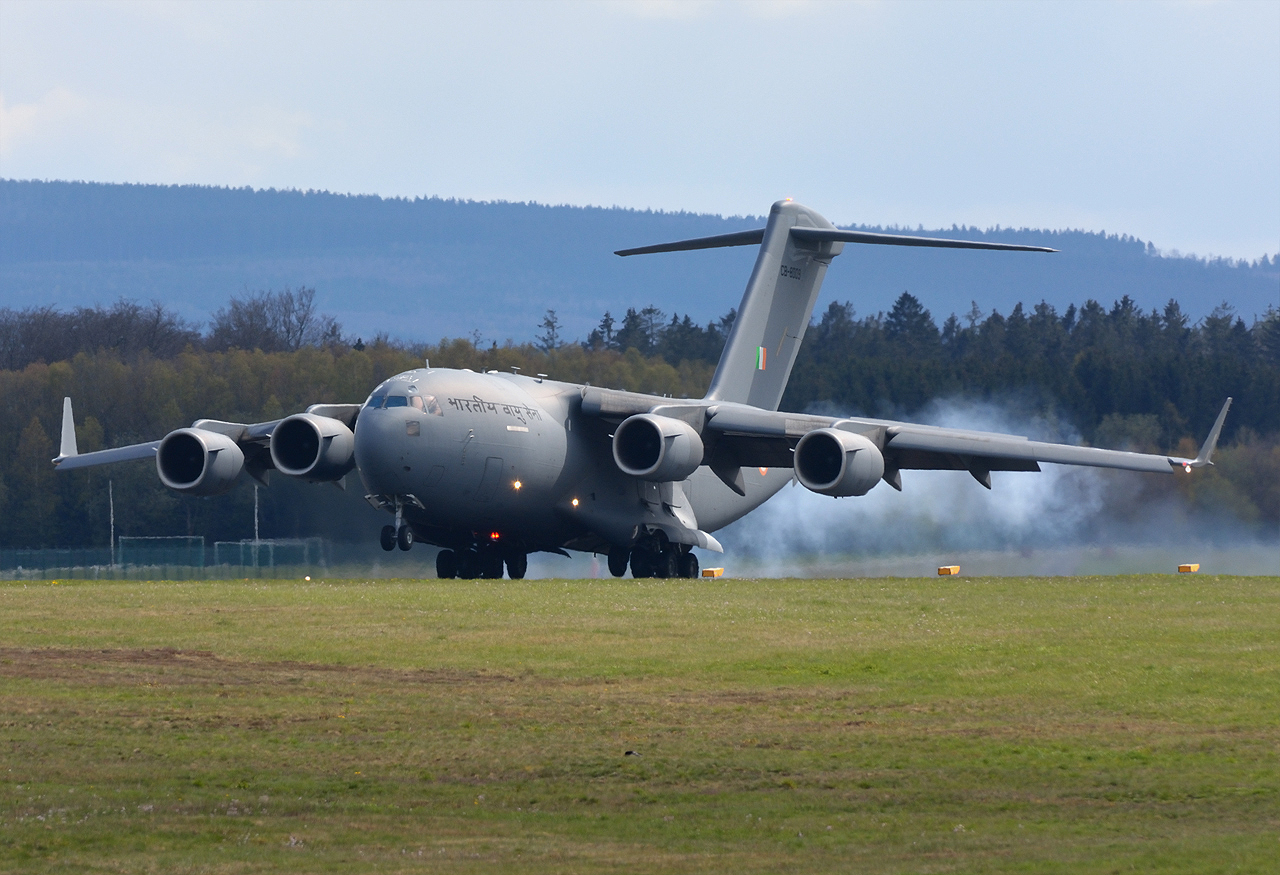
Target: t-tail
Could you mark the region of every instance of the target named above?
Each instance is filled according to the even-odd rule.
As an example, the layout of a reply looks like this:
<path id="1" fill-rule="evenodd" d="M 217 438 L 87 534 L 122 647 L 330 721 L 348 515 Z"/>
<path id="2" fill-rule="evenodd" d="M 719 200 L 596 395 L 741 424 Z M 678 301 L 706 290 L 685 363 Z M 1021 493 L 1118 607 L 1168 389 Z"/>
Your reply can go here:
<path id="1" fill-rule="evenodd" d="M 619 256 L 760 244 L 760 250 L 706 398 L 712 400 L 744 403 L 768 410 L 777 410 L 814 309 L 827 268 L 846 242 L 870 244 L 1049 252 L 1057 251 L 1042 247 L 966 241 L 841 230 L 814 211 L 788 199 L 772 205 L 766 228 L 620 251 Z"/>

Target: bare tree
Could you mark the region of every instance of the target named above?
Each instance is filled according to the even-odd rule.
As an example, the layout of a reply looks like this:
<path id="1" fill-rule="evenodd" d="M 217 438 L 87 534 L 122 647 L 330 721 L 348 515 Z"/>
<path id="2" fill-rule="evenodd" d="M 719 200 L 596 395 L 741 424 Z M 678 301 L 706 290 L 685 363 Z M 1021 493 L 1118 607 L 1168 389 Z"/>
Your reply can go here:
<path id="1" fill-rule="evenodd" d="M 320 346 L 340 341 L 342 327 L 331 315 L 316 313 L 314 289 L 304 287 L 294 290 L 250 292 L 241 297 L 233 297 L 227 307 L 215 311 L 206 344 L 210 349 L 218 351 L 234 348 L 257 349 L 267 352 L 295 351 L 305 346 Z"/>
<path id="2" fill-rule="evenodd" d="M 70 359 L 79 352 L 116 351 L 123 359 L 132 359 L 144 351 L 159 358 L 169 358 L 179 353 L 189 345 L 199 345 L 200 337 L 195 327 L 156 302 L 146 305 L 121 299 L 109 309 L 104 307 L 80 308 L 64 313 L 53 306 L 37 307 L 17 311 L 9 309 L 0 310 L 0 368 L 19 369 L 39 360 L 49 363 Z"/>

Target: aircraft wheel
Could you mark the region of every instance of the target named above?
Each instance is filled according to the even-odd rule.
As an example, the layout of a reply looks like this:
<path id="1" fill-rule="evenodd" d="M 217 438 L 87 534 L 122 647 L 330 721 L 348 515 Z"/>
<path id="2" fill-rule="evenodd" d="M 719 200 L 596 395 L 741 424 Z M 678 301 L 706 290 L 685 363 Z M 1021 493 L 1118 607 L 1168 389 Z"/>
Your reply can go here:
<path id="1" fill-rule="evenodd" d="M 462 579 L 472 580 L 478 577 L 480 573 L 480 558 L 478 553 L 473 550 L 468 550 L 457 554 L 457 576 Z"/>
<path id="2" fill-rule="evenodd" d="M 452 550 L 444 549 L 437 554 L 436 561 L 436 565 L 437 577 L 441 579 L 452 579 L 457 576 L 458 570 L 458 565 L 457 556 Z"/>
<path id="3" fill-rule="evenodd" d="M 640 548 L 636 548 L 631 551 L 630 560 L 631 571 L 634 578 L 645 578 L 653 576 L 653 568 L 652 555 L 650 551 Z"/>
<path id="4" fill-rule="evenodd" d="M 622 577 L 626 573 L 631 552 L 630 550 L 624 547 L 615 546 L 610 549 L 608 556 L 608 568 L 612 576 L 617 577 Z"/>
<path id="5" fill-rule="evenodd" d="M 679 558 L 679 567 L 680 577 L 691 579 L 699 578 L 699 563 L 696 555 L 691 552 L 683 553 Z"/>
<path id="6" fill-rule="evenodd" d="M 671 547 L 667 547 L 658 555 L 656 565 L 656 576 L 664 579 L 673 578 L 680 576 L 679 559 L 679 555 L 676 549 Z"/>
<path id="7" fill-rule="evenodd" d="M 524 578 L 527 571 L 528 558 L 526 553 L 519 552 L 507 556 L 505 562 L 508 576 L 513 580 L 519 580 Z"/>
<path id="8" fill-rule="evenodd" d="M 480 554 L 480 572 L 479 576 L 486 579 L 502 579 L 503 575 L 503 560 L 501 554 L 496 551 L 487 551 Z"/>
<path id="9" fill-rule="evenodd" d="M 391 525 L 387 525 L 382 528 L 380 535 L 380 542 L 381 546 L 384 551 L 392 551 L 396 545 L 396 528 Z"/>
<path id="10" fill-rule="evenodd" d="M 402 525 L 396 535 L 396 543 L 401 551 L 406 551 L 410 550 L 413 544 L 414 540 L 412 529 L 407 525 Z"/>

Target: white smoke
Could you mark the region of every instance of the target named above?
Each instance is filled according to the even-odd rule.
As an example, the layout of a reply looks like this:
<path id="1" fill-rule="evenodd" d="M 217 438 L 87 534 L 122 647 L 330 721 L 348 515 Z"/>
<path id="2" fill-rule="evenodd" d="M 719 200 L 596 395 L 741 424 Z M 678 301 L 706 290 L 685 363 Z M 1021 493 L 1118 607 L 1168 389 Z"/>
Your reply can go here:
<path id="1" fill-rule="evenodd" d="M 809 565 L 814 573 L 830 572 L 836 558 L 867 560 L 892 557 L 928 557 L 942 564 L 962 554 L 983 555 L 983 565 L 1012 566 L 994 560 L 1002 554 L 1030 559 L 1039 551 L 1040 561 L 1013 562 L 1024 573 L 1051 573 L 1025 569 L 1054 567 L 1052 573 L 1063 573 L 1063 561 L 1049 559 L 1043 552 L 1080 547 L 1110 551 L 1139 548 L 1156 553 L 1158 567 L 1170 571 L 1169 550 L 1196 553 L 1252 550 L 1248 566 L 1280 567 L 1280 552 L 1271 538 L 1265 544 L 1229 519 L 1213 519 L 1191 513 L 1172 493 L 1143 495 L 1144 479 L 1162 476 L 1045 464 L 1040 472 L 993 472 L 990 491 L 964 471 L 903 471 L 901 494 L 882 482 L 864 497 L 835 499 L 815 494 L 794 483 L 761 508 L 718 534 L 730 557 L 744 560 L 744 572 L 766 576 L 797 573 Z M 1026 435 L 1034 439 L 1074 442 L 1079 438 L 1059 422 L 1019 414 L 989 403 L 950 400 L 936 402 L 912 420 L 935 425 Z M 924 569 L 929 562 L 907 563 Z M 1141 562 L 1130 570 L 1147 570 Z"/>

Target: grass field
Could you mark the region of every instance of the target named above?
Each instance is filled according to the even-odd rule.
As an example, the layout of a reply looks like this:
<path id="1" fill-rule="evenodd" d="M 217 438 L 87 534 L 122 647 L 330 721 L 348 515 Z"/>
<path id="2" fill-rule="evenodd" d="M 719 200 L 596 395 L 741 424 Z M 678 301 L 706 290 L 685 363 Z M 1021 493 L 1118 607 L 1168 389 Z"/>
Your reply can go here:
<path id="1" fill-rule="evenodd" d="M 1096 578 L 701 581 L 279 581 L 0 583 L 0 738 L 0 870 L 30 872 L 496 871 L 1196 872 L 1276 871 L 1280 857 L 1280 578 L 1194 576 Z"/>

